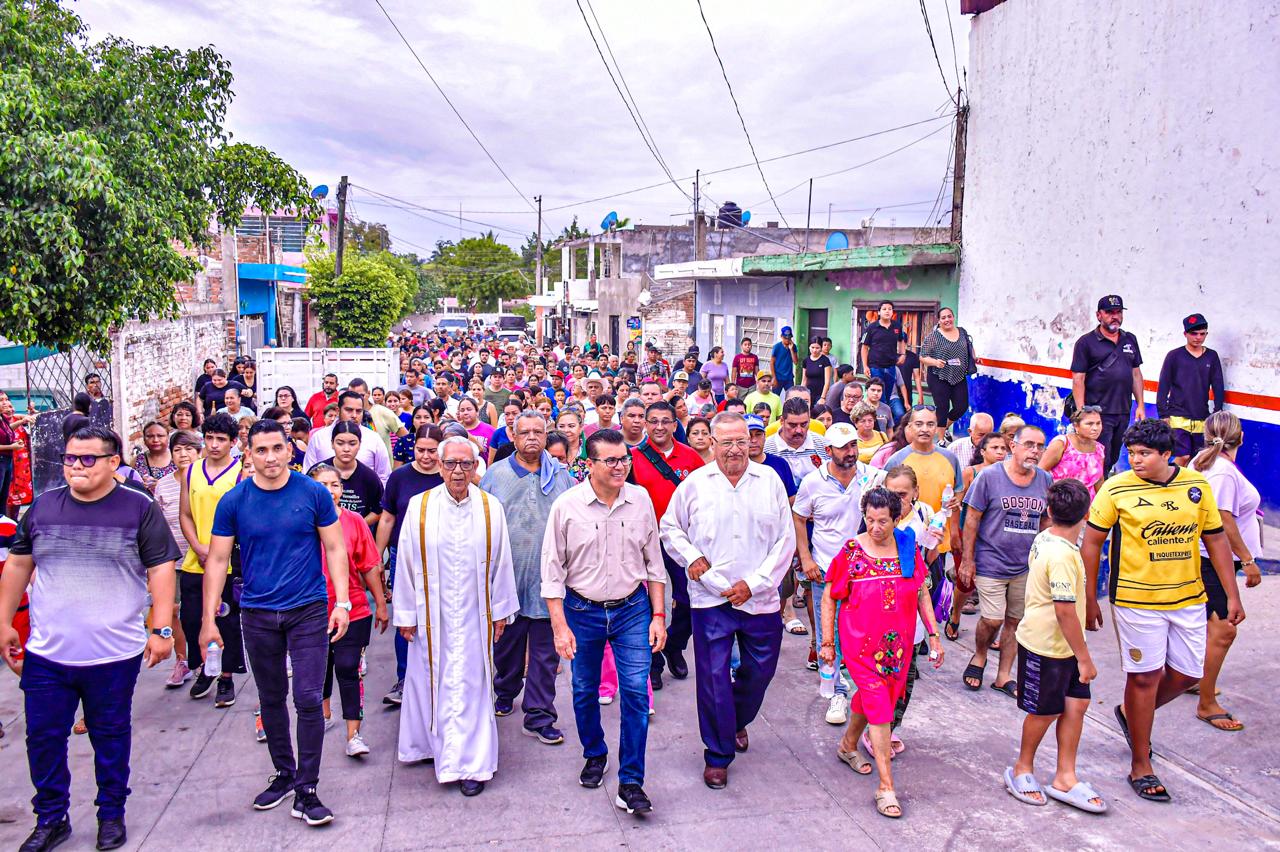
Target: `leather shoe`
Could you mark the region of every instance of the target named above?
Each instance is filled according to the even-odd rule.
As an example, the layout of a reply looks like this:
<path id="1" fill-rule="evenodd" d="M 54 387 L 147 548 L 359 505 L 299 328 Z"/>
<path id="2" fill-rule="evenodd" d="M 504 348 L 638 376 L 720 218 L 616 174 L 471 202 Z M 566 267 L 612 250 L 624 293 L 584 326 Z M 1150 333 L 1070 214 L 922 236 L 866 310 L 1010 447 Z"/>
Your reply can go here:
<path id="1" fill-rule="evenodd" d="M 471 797 L 478 795 L 483 791 L 485 785 L 483 781 L 465 779 L 460 781 L 460 791 L 464 796 Z"/>
<path id="2" fill-rule="evenodd" d="M 97 850 L 109 850 L 118 848 L 124 845 L 127 839 L 126 827 L 123 819 L 105 819 L 99 821 L 96 846 Z"/>
<path id="3" fill-rule="evenodd" d="M 727 785 L 727 768 L 707 766 L 704 767 L 703 779 L 706 786 L 712 789 L 724 789 Z"/>
<path id="4" fill-rule="evenodd" d="M 663 687 L 662 670 L 651 670 L 650 677 L 650 682 L 651 688 L 655 691 L 660 691 Z"/>
<path id="5" fill-rule="evenodd" d="M 735 751 L 741 753 L 746 752 L 749 747 L 749 738 L 746 729 L 742 729 L 735 733 Z"/>
<path id="6" fill-rule="evenodd" d="M 689 668 L 687 663 L 681 653 L 676 652 L 666 655 L 666 660 L 668 668 L 672 677 L 678 680 L 682 680 L 687 678 L 689 673 Z"/>
<path id="7" fill-rule="evenodd" d="M 32 832 L 19 848 L 21 852 L 45 852 L 54 848 L 70 838 L 72 831 L 69 817 L 65 817 L 58 822 L 42 825 L 38 824 Z"/>

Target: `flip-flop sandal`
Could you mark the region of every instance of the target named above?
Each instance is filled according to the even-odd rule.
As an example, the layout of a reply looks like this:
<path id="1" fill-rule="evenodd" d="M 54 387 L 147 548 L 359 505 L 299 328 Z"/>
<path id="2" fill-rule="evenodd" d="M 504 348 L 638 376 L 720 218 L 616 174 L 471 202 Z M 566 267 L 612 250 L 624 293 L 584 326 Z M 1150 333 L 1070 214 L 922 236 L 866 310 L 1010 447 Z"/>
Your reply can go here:
<path id="1" fill-rule="evenodd" d="M 868 760 L 855 748 L 852 752 L 847 752 L 840 750 L 837 751 L 837 755 L 840 760 L 846 764 L 856 773 L 860 775 L 870 775 L 875 766 Z"/>
<path id="2" fill-rule="evenodd" d="M 1137 795 L 1146 800 L 1156 802 L 1167 803 L 1171 801 L 1171 796 L 1155 774 L 1148 774 L 1135 779 L 1125 777 L 1129 784 Z M 1161 788 L 1161 792 L 1154 792 L 1156 788 Z"/>
<path id="3" fill-rule="evenodd" d="M 1107 804 L 1102 798 L 1088 783 L 1081 781 L 1068 791 L 1061 791 L 1051 785 L 1046 791 L 1049 797 L 1089 813 L 1100 814 L 1107 811 Z M 1098 799 L 1097 805 L 1090 800 Z"/>
<path id="4" fill-rule="evenodd" d="M 892 760 L 905 749 L 905 746 L 896 734 L 891 734 L 890 749 L 890 759 Z M 869 756 L 875 758 L 875 750 L 869 738 L 868 730 L 864 729 L 859 741 L 862 746 Z M 895 742 L 900 747 L 896 748 L 894 746 Z"/>
<path id="5" fill-rule="evenodd" d="M 894 819 L 902 817 L 902 809 L 896 798 L 895 792 L 890 790 L 876 791 L 875 798 L 876 808 L 877 812 L 883 816 Z M 896 808 L 897 812 L 893 813 L 889 812 L 888 808 Z"/>
<path id="6" fill-rule="evenodd" d="M 1122 733 L 1130 750 L 1132 751 L 1133 745 L 1127 720 L 1123 712 L 1122 705 L 1116 704 L 1113 709 L 1113 713 L 1120 727 Z M 1153 751 L 1153 746 L 1149 751 L 1149 759 Z"/>
<path id="7" fill-rule="evenodd" d="M 904 752 L 906 748 L 905 744 L 894 732 L 891 736 L 891 745 L 892 753 L 891 758 Z"/>
<path id="8" fill-rule="evenodd" d="M 980 667 L 974 664 L 973 657 L 962 674 L 962 682 L 965 687 L 972 691 L 977 691 L 981 688 L 985 673 L 985 664 Z M 969 679 L 977 679 L 977 684 L 975 685 L 968 683 Z"/>
<path id="9" fill-rule="evenodd" d="M 1026 804 L 1037 806 L 1045 806 L 1048 800 L 1044 790 L 1032 774 L 1025 773 L 1016 777 L 1014 776 L 1012 767 L 1007 767 L 1004 773 L 1004 779 L 1006 790 L 1018 800 Z M 1032 793 L 1039 793 L 1041 797 L 1038 801 L 1030 795 Z"/>
<path id="10" fill-rule="evenodd" d="M 1244 730 L 1244 725 L 1230 713 L 1220 713 L 1207 716 L 1200 716 L 1197 713 L 1197 718 L 1213 727 L 1217 730 L 1225 732 L 1238 732 Z M 1230 721 L 1236 727 L 1225 727 L 1215 724 L 1216 721 L 1221 721 L 1224 720 Z"/>
<path id="11" fill-rule="evenodd" d="M 793 635 L 808 635 L 809 631 L 800 619 L 796 618 L 789 621 L 786 625 L 787 632 Z"/>
<path id="12" fill-rule="evenodd" d="M 949 640 L 954 642 L 958 640 L 960 632 L 960 625 L 954 623 L 948 620 L 944 626 L 944 636 Z"/>
<path id="13" fill-rule="evenodd" d="M 1016 700 L 1018 697 L 1016 685 L 1016 681 L 1011 679 L 1001 686 L 997 686 L 994 682 L 990 685 L 990 688 L 1007 696 Z"/>
<path id="14" fill-rule="evenodd" d="M 1198 683 L 1185 690 L 1185 694 L 1200 696 L 1200 686 Z M 1215 698 L 1221 696 L 1222 692 L 1221 687 L 1215 687 Z"/>

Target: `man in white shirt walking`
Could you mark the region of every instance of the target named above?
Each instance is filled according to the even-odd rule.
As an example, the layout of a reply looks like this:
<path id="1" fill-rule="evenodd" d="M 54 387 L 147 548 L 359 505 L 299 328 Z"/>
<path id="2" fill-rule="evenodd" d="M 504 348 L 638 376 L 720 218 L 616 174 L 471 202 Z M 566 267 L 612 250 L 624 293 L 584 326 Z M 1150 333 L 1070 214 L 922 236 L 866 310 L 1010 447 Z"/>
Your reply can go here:
<path id="1" fill-rule="evenodd" d="M 750 747 L 746 727 L 755 719 L 777 666 L 782 634 L 778 588 L 796 547 L 790 506 L 783 484 L 771 468 L 750 461 L 746 420 L 740 414 L 723 412 L 711 422 L 715 462 L 693 471 L 676 490 L 660 524 L 662 542 L 675 560 L 687 568 L 695 657 L 699 726 L 705 748 L 703 781 L 712 789 L 724 789 L 735 752 L 745 752 Z M 730 675 L 730 660 L 735 639 L 742 659 L 734 680 Z"/>
<path id="2" fill-rule="evenodd" d="M 339 421 L 349 421 L 360 425 L 361 441 L 356 457 L 358 461 L 370 467 L 378 476 L 381 482 L 385 485 L 391 470 L 390 459 L 387 446 L 374 430 L 362 425 L 364 410 L 364 398 L 354 390 L 346 390 L 339 397 Z M 312 430 L 302 464 L 303 471 L 334 456 L 332 445 L 332 426 L 325 426 Z"/>

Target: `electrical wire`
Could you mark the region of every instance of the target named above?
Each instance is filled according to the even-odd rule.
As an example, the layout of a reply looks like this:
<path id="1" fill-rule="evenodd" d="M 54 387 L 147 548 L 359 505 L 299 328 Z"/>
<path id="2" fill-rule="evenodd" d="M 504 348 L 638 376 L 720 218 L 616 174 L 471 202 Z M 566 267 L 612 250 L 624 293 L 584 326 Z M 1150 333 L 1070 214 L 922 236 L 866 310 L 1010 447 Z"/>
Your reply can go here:
<path id="1" fill-rule="evenodd" d="M 941 223 L 940 207 L 951 172 L 952 160 L 955 150 L 955 136 L 953 132 L 949 146 L 941 184 L 926 222 L 931 225 L 935 223 L 935 216 L 937 216 L 937 223 Z M 954 127 L 954 120 L 952 126 Z"/>
<path id="2" fill-rule="evenodd" d="M 432 208 L 417 204 L 373 189 L 365 186 L 352 183 L 349 186 L 358 188 L 363 191 L 396 204 L 380 205 L 369 200 L 364 203 L 379 206 L 389 206 L 405 209 L 407 213 L 409 209 L 425 211 L 482 226 L 495 230 L 504 231 L 524 237 L 529 236 L 526 232 L 495 224 L 456 215 L 453 211 L 437 208 Z M 525 215 L 521 210 L 512 215 Z"/>
<path id="3" fill-rule="evenodd" d="M 532 211 L 536 212 L 537 208 L 531 200 L 523 193 L 503 167 L 499 163 L 461 114 L 427 67 L 380 0 L 374 0 L 395 31 L 446 103 L 477 144 L 515 192 L 523 199 Z"/>
<path id="4" fill-rule="evenodd" d="M 958 110 L 960 104 L 956 96 L 952 94 L 951 86 L 942 68 L 941 61 L 936 46 L 926 5 L 924 0 L 919 0 L 919 5 L 924 21 L 926 31 L 937 65 L 940 74 L 949 98 Z"/>
<path id="5" fill-rule="evenodd" d="M 765 189 L 773 202 L 775 210 L 790 231 L 790 226 L 778 205 L 763 171 L 760 160 L 756 152 L 753 141 L 748 130 L 737 99 L 728 77 L 723 60 L 720 55 L 701 0 L 696 0 L 699 12 L 710 41 L 712 49 L 718 63 L 725 83 L 748 144 L 752 157 Z"/>
<path id="6" fill-rule="evenodd" d="M 957 81 L 957 86 L 962 88 L 962 76 L 958 64 L 958 60 L 953 26 L 949 10 L 944 3 L 944 10 L 946 10 L 945 19 L 947 23 L 954 69 Z"/>

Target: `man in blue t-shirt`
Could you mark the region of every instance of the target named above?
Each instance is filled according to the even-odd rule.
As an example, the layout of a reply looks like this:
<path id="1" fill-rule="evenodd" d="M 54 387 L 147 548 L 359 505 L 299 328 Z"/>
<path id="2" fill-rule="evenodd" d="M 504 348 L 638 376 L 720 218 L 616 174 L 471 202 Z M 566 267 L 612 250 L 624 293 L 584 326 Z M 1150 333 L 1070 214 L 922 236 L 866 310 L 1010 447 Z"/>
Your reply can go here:
<path id="1" fill-rule="evenodd" d="M 774 375 L 779 392 L 784 392 L 794 385 L 795 371 L 800 359 L 793 338 L 793 329 L 789 326 L 784 326 L 781 330 L 781 339 L 772 346 L 771 357 L 772 371 Z"/>
<path id="2" fill-rule="evenodd" d="M 333 815 L 316 796 L 324 730 L 322 692 L 331 640 L 336 642 L 346 632 L 350 609 L 346 548 L 332 498 L 324 486 L 289 468 L 293 450 L 282 426 L 272 420 L 260 420 L 249 429 L 248 450 L 256 472 L 227 493 L 218 503 L 205 568 L 205 609 L 199 645 L 223 644 L 215 620 L 233 544 L 239 542 L 244 586 L 240 602 L 245 650 L 259 689 L 262 722 L 275 771 L 270 786 L 253 801 L 256 810 L 272 809 L 293 793 L 292 815 L 315 827 L 332 821 Z M 297 714 L 298 759 L 295 763 L 286 705 L 289 683 L 285 654 L 292 662 L 294 703 Z M 325 576 L 321 558 L 322 546 L 335 594 L 334 610 L 329 615 Z"/>

